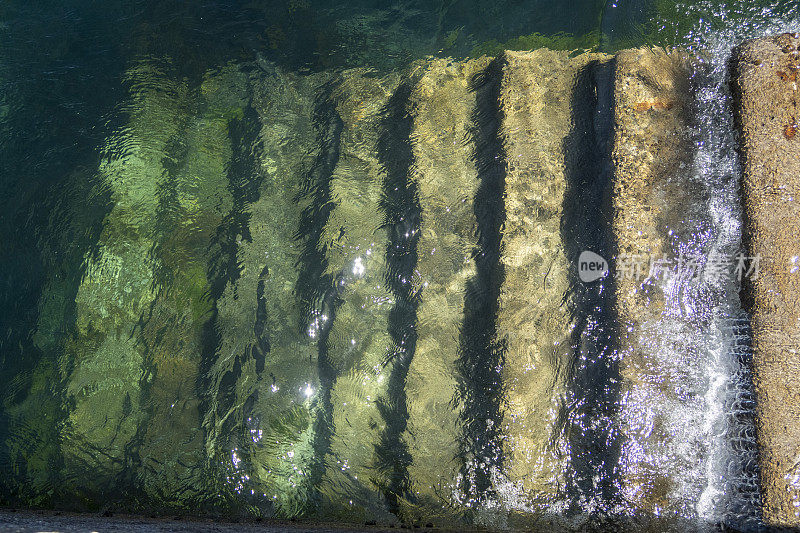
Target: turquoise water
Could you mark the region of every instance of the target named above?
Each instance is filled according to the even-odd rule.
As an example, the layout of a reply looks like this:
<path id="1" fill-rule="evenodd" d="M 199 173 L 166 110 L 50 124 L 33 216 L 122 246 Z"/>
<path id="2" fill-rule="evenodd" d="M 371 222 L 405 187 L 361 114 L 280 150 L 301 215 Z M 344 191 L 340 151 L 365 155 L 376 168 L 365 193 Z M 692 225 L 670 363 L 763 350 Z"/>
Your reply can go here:
<path id="1" fill-rule="evenodd" d="M 687 176 L 708 193 L 687 208 L 700 229 L 685 245 L 728 253 L 739 249 L 738 171 L 726 83 L 726 64 L 731 48 L 744 38 L 797 29 L 797 2 L 366 2 L 39 2 L 9 1 L 0 6 L 0 218 L 3 234 L 0 258 L 0 392 L 0 502 L 9 505 L 336 520 L 360 523 L 465 523 L 502 527 L 549 517 L 658 516 L 753 529 L 758 527 L 746 323 L 734 286 L 701 286 L 690 299 L 706 328 L 687 339 L 691 362 L 667 351 L 655 375 L 684 379 L 692 393 L 686 401 L 643 388 L 626 397 L 620 391 L 607 301 L 600 294 L 577 292 L 569 323 L 584 335 L 568 347 L 571 369 L 553 371 L 568 378 L 552 412 L 541 411 L 559 430 L 544 436 L 559 463 L 538 465 L 551 475 L 534 494 L 520 492 L 506 475 L 501 451 L 508 386 L 493 370 L 504 362 L 502 343 L 493 341 L 502 289 L 496 270 L 504 217 L 491 163 L 477 169 L 483 188 L 406 181 L 417 139 L 401 97 L 413 93 L 413 64 L 429 56 L 463 59 L 538 48 L 612 53 L 628 47 L 682 45 L 705 56 L 696 76 L 696 162 Z M 673 486 L 654 508 L 637 509 L 619 481 L 636 461 L 659 465 Z M 688 449 L 619 433 L 648 434 L 646 426 L 659 417 L 692 446 Z M 471 117 L 482 162 L 503 159 L 493 132 L 480 117 Z M 599 173 L 601 154 L 591 152 L 575 165 L 577 175 Z M 414 494 L 433 472 L 447 472 L 448 481 L 429 494 Z M 475 214 L 439 206 L 437 195 L 475 204 Z M 682 335 L 690 320 L 680 317 L 663 325 Z M 439 463 L 450 442 L 453 465 Z M 455 421 L 449 391 L 464 415 Z M 453 163 L 452 176 L 472 172 Z M 489 84 L 476 98 L 493 98 Z"/>

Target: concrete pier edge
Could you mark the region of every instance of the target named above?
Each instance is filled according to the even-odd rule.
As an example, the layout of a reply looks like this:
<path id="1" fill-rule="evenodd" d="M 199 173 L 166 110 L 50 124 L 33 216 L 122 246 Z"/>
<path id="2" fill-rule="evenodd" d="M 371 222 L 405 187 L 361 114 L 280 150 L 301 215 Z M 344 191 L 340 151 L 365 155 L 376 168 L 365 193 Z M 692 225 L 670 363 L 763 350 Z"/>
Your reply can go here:
<path id="1" fill-rule="evenodd" d="M 800 337 L 797 326 L 800 319 L 800 278 L 794 265 L 800 253 L 800 237 L 796 229 L 800 211 L 796 198 L 800 191 L 800 139 L 796 138 L 798 89 L 797 80 L 800 40 L 798 34 L 785 34 L 746 42 L 734 51 L 731 64 L 732 86 L 742 165 L 742 195 L 744 206 L 744 243 L 747 256 L 760 257 L 760 271 L 757 278 L 745 280 L 742 293 L 743 305 L 751 313 L 754 381 L 757 400 L 756 414 L 763 513 L 765 524 L 777 527 L 800 527 L 800 467 L 798 463 L 800 446 L 800 358 L 797 353 Z"/>

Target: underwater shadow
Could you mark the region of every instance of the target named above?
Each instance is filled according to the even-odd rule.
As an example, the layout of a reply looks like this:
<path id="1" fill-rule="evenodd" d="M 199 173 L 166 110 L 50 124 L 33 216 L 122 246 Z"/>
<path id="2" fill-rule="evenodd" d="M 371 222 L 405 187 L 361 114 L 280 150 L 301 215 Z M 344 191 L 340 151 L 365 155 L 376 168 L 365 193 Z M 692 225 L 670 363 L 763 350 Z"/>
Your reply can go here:
<path id="1" fill-rule="evenodd" d="M 578 73 L 572 93 L 572 130 L 564 141 L 566 184 L 560 233 L 569 265 L 570 286 L 567 299 L 574 327 L 571 340 L 573 355 L 569 370 L 567 398 L 558 415 L 559 434 L 567 435 L 571 467 L 566 489 L 571 514 L 596 513 L 612 509 L 620 496 L 620 479 L 618 468 L 621 452 L 621 444 L 616 420 L 619 407 L 621 384 L 617 342 L 618 325 L 613 311 L 616 306 L 613 259 L 616 255 L 615 241 L 611 232 L 613 167 L 611 162 L 614 134 L 614 73 L 616 59 L 592 61 Z M 579 277 L 579 258 L 583 251 L 591 251 L 606 259 L 610 269 L 605 277 L 585 284 Z"/>
<path id="2" fill-rule="evenodd" d="M 412 177 L 414 158 L 411 141 L 414 122 L 412 110 L 412 94 L 418 80 L 416 75 L 402 82 L 381 111 L 381 133 L 378 142 L 378 157 L 385 175 L 380 205 L 385 217 L 389 238 L 386 254 L 386 283 L 396 300 L 389 314 L 388 330 L 392 343 L 385 365 L 390 367 L 386 396 L 377 401 L 377 407 L 386 425 L 375 448 L 377 468 L 380 474 L 380 484 L 389 512 L 399 514 L 401 499 L 413 500 L 408 466 L 413 462 L 404 438 L 409 419 L 406 388 L 406 381 L 417 343 L 417 311 L 420 304 L 420 293 L 415 284 L 404 281 L 414 278 L 418 260 L 418 245 L 422 215 L 416 182 Z"/>
<path id="3" fill-rule="evenodd" d="M 500 291 L 504 278 L 504 268 L 500 261 L 502 233 L 505 217 L 504 191 L 507 167 L 505 148 L 501 131 L 504 117 L 501 101 L 501 87 L 506 60 L 502 54 L 470 80 L 470 90 L 476 94 L 476 105 L 471 117 L 472 123 L 469 140 L 474 143 L 473 160 L 476 166 L 479 185 L 474 198 L 473 209 L 477 224 L 477 245 L 471 254 L 476 267 L 476 274 L 467 282 L 464 303 L 464 314 L 460 337 L 460 356 L 458 360 L 460 387 L 458 401 L 463 404 L 462 417 L 464 440 L 461 451 L 462 469 L 462 493 L 473 499 L 470 503 L 482 503 L 492 498 L 492 473 L 502 471 L 503 459 L 501 450 L 504 389 L 498 368 L 502 368 L 505 354 L 505 343 L 497 338 L 497 321 Z"/>

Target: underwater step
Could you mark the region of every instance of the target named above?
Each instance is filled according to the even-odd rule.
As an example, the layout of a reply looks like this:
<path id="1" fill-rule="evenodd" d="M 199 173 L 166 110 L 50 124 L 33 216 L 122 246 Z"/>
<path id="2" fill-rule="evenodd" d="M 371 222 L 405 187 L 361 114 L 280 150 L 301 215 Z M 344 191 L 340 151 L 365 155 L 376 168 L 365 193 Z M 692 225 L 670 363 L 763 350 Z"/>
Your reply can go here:
<path id="1" fill-rule="evenodd" d="M 693 280 L 674 278 L 663 284 L 655 272 L 629 272 L 631 266 L 649 270 L 654 260 L 673 265 L 695 239 L 699 253 L 706 257 L 710 250 L 695 235 L 705 224 L 702 216 L 690 211 L 691 206 L 705 205 L 702 188 L 691 180 L 690 168 L 694 154 L 691 132 L 692 100 L 690 58 L 679 52 L 667 53 L 657 49 L 624 50 L 616 56 L 614 78 L 614 135 L 612 157 L 612 246 L 614 251 L 613 306 L 617 331 L 616 346 L 620 384 L 618 409 L 620 481 L 625 503 L 638 511 L 675 513 L 684 516 L 693 514 L 693 498 L 675 497 L 680 494 L 699 496 L 696 486 L 697 466 L 707 455 L 702 445 L 686 451 L 681 444 L 699 437 L 696 424 L 704 409 L 702 367 L 703 362 L 701 329 L 707 327 L 695 321 L 693 313 L 680 311 L 677 295 L 687 293 Z"/>
<path id="2" fill-rule="evenodd" d="M 797 136 L 799 111 L 797 74 L 800 67 L 800 40 L 796 33 L 746 42 L 734 54 L 733 88 L 736 96 L 744 174 L 743 185 L 746 231 L 745 242 L 749 256 L 760 257 L 760 275 L 745 285 L 745 301 L 752 315 L 753 365 L 757 404 L 757 429 L 760 457 L 760 475 L 764 506 L 764 522 L 778 526 L 800 527 L 800 348 L 800 237 L 798 233 L 800 182 L 800 140 Z"/>
<path id="3" fill-rule="evenodd" d="M 392 377 L 395 367 L 386 360 L 393 347 L 390 324 L 396 298 L 387 272 L 393 269 L 386 252 L 392 244 L 393 228 L 387 224 L 382 208 L 386 187 L 382 179 L 383 161 L 381 146 L 385 116 L 401 81 L 401 73 L 392 73 L 384 77 L 372 76 L 367 70 L 343 71 L 334 82 L 331 98 L 342 124 L 338 159 L 330 177 L 330 211 L 317 248 L 323 251 L 325 268 L 308 333 L 318 337 L 321 409 L 316 452 L 322 456 L 320 486 L 324 515 L 347 521 L 391 521 L 392 515 L 383 507 L 384 493 L 392 484 L 391 477 L 376 467 L 377 448 L 393 419 L 383 407 L 390 401 Z"/>
<path id="4" fill-rule="evenodd" d="M 115 204 L 105 219 L 97 253 L 87 256 L 87 266 L 76 297 L 75 333 L 64 342 L 63 379 L 68 383 L 65 393 L 69 408 L 62 432 L 63 485 L 90 498 L 101 496 L 119 498 L 133 489 L 155 499 L 157 493 L 165 505 L 181 507 L 197 495 L 205 455 L 202 434 L 197 431 L 202 400 L 193 385 L 202 366 L 204 324 L 212 308 L 206 296 L 209 250 L 217 230 L 234 203 L 229 195 L 227 168 L 233 152 L 228 132 L 233 110 L 243 105 L 243 75 L 233 67 L 210 73 L 199 87 L 190 88 L 185 81 L 170 76 L 170 61 L 149 60 L 132 64 L 126 76 L 135 93 L 125 107 L 132 120 L 106 143 L 107 158 L 99 168 Z"/>
<path id="5" fill-rule="evenodd" d="M 304 208 L 316 205 L 313 196 L 303 193 L 310 182 L 328 182 L 332 155 L 336 149 L 338 125 L 328 110 L 326 94 L 322 89 L 331 76 L 301 76 L 277 72 L 270 76 L 251 76 L 251 97 L 231 136 L 238 150 L 229 171 L 229 181 L 236 205 L 219 229 L 210 275 L 212 282 L 208 297 L 215 305 L 206 327 L 210 334 L 205 346 L 203 375 L 200 384 L 205 403 L 202 418 L 207 463 L 220 494 L 208 496 L 211 501 L 225 499 L 230 506 L 238 505 L 243 494 L 252 497 L 248 503 L 261 512 L 275 516 L 299 515 L 308 507 L 311 469 L 316 459 L 313 450 L 313 406 L 307 392 L 320 388 L 316 363 L 317 343 L 301 329 L 302 304 L 295 294 L 304 248 L 297 238 Z"/>
<path id="6" fill-rule="evenodd" d="M 462 364 L 467 302 L 478 282 L 474 258 L 479 238 L 473 201 L 481 184 L 473 159 L 476 150 L 473 125 L 478 96 L 472 89 L 473 79 L 488 69 L 489 59 L 482 59 L 460 63 L 437 59 L 424 66 L 424 71 L 409 94 L 410 128 L 407 176 L 397 175 L 398 179 L 410 181 L 406 191 L 413 207 L 396 220 L 393 245 L 403 247 L 409 255 L 392 273 L 399 306 L 404 305 L 408 311 L 401 314 L 409 319 L 394 336 L 398 343 L 393 357 L 403 360 L 406 368 L 405 391 L 398 397 L 407 404 L 407 424 L 403 433 L 397 436 L 408 453 L 406 470 L 409 483 L 397 510 L 406 523 L 425 521 L 444 527 L 457 519 L 462 509 L 452 506 L 454 490 L 458 490 L 458 480 L 464 476 L 465 433 L 469 424 L 469 405 L 465 398 L 460 400 L 464 381 Z M 398 448 L 384 450 L 384 462 L 394 463 L 399 459 L 386 455 Z"/>
<path id="7" fill-rule="evenodd" d="M 172 80 L 165 73 L 170 65 L 157 61 L 142 61 L 130 66 L 127 75 L 129 83 L 139 89 L 129 104 L 130 120 L 126 127 L 107 139 L 106 153 L 116 155 L 101 162 L 99 170 L 111 192 L 113 207 L 105 218 L 96 254 L 88 255 L 82 280 L 76 296 L 74 333 L 64 342 L 63 378 L 67 384 L 64 393 L 69 407 L 61 434 L 61 449 L 64 471 L 62 475 L 67 491 L 86 494 L 90 497 L 116 492 L 116 480 L 124 475 L 126 451 L 139 433 L 147 429 L 142 387 L 147 355 L 147 344 L 138 328 L 158 297 L 155 278 L 159 260 L 152 252 L 157 245 L 156 221 L 159 213 L 159 188 L 184 161 L 168 147 L 181 147 L 188 123 L 188 88 L 179 81 Z"/>
<path id="8" fill-rule="evenodd" d="M 563 420 L 580 401 L 567 404 L 567 396 L 574 369 L 579 366 L 572 340 L 576 326 L 574 272 L 568 257 L 571 245 L 565 242 L 563 224 L 576 170 L 565 149 L 580 123 L 575 117 L 592 116 L 596 107 L 592 104 L 578 110 L 574 107 L 574 90 L 594 93 L 594 69 L 597 63 L 608 63 L 610 56 L 585 53 L 572 58 L 568 53 L 545 50 L 505 53 L 498 97 L 500 121 L 498 152 L 505 162 L 499 170 L 499 200 L 483 209 L 498 211 L 493 229 L 499 241 L 494 252 L 500 259 L 493 276 L 499 279 L 495 349 L 501 353 L 484 363 L 489 369 L 499 367 L 495 418 L 503 422 L 496 438 L 502 444 L 492 478 L 500 501 L 521 498 L 531 508 L 548 508 L 552 515 L 566 510 L 566 489 L 574 501 L 579 491 L 586 501 L 593 500 L 593 491 L 577 487 L 566 465 L 574 464 L 571 452 L 580 448 L 578 433 L 563 429 Z M 582 158 L 587 147 L 575 145 Z M 478 382 L 475 394 L 486 385 Z"/>

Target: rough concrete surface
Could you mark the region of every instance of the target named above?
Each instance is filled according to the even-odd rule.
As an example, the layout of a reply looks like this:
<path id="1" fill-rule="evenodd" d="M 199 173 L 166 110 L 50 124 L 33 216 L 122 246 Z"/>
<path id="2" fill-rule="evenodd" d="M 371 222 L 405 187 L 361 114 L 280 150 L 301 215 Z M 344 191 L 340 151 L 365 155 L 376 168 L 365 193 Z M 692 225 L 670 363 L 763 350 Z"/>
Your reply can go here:
<path id="1" fill-rule="evenodd" d="M 307 525 L 299 523 L 259 522 L 217 522 L 212 520 L 184 519 L 162 519 L 123 515 L 116 516 L 86 515 L 70 513 L 0 510 L 0 532 L 6 533 L 51 532 L 122 532 L 126 533 L 147 532 L 184 532 L 225 533 L 231 532 L 244 533 L 299 533 L 303 532 L 326 533 L 345 533 L 366 532 L 370 533 L 408 531 L 400 528 L 386 528 L 372 527 L 354 528 L 329 524 Z M 431 531 L 417 529 L 414 531 Z"/>
<path id="2" fill-rule="evenodd" d="M 652 257 L 674 262 L 678 255 L 674 242 L 698 230 L 694 227 L 683 227 L 688 218 L 686 210 L 699 195 L 682 177 L 693 156 L 691 140 L 685 133 L 691 120 L 690 64 L 686 55 L 655 49 L 624 50 L 617 55 L 615 73 L 615 132 L 613 155 L 613 236 L 617 250 L 616 304 L 619 335 L 623 404 L 636 406 L 622 411 L 620 423 L 625 445 L 622 454 L 622 482 L 626 500 L 636 509 L 652 512 L 670 507 L 676 474 L 664 467 L 665 458 L 658 452 L 661 445 L 673 450 L 675 441 L 681 437 L 668 422 L 672 392 L 680 387 L 663 374 L 669 363 L 663 359 L 668 354 L 687 354 L 692 346 L 674 346 L 693 334 L 693 328 L 685 324 L 674 324 L 683 334 L 674 336 L 662 331 L 667 297 L 661 285 L 648 275 Z M 683 409 L 683 402 L 677 401 L 672 408 Z"/>
<path id="3" fill-rule="evenodd" d="M 747 42 L 735 54 L 734 79 L 744 167 L 743 192 L 745 211 L 747 252 L 752 256 L 760 256 L 760 275 L 746 287 L 745 300 L 752 315 L 754 381 L 757 395 L 757 426 L 764 519 L 769 525 L 800 526 L 800 377 L 800 329 L 800 271 L 800 235 L 797 230 L 800 208 L 796 197 L 800 194 L 800 140 L 797 136 L 798 98 L 798 49 L 800 42 L 797 33 Z"/>

